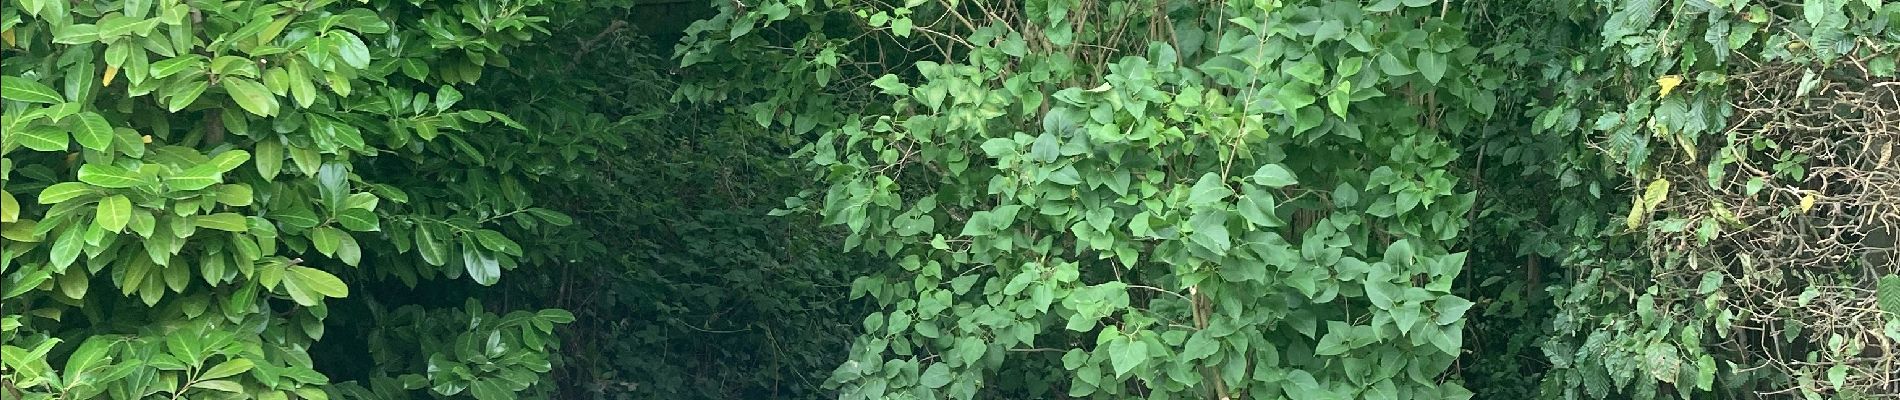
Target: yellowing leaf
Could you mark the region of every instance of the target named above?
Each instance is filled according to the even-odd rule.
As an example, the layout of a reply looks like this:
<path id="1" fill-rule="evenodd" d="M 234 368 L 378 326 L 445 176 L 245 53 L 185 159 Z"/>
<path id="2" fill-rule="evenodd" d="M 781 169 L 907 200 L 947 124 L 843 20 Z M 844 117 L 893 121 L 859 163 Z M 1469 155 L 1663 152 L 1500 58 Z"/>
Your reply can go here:
<path id="1" fill-rule="evenodd" d="M 14 46 L 16 43 L 16 38 L 14 33 L 12 29 L 8 29 L 0 32 L 0 41 L 4 41 L 6 45 L 10 46 Z"/>
<path id="2" fill-rule="evenodd" d="M 1628 229 L 1634 230 L 1640 226 L 1644 213 L 1644 209 L 1640 201 L 1633 201 L 1625 222 Z"/>
<path id="3" fill-rule="evenodd" d="M 1811 210 L 1814 206 L 1817 200 L 1817 196 L 1812 192 L 1807 192 L 1800 200 L 1799 206 L 1801 211 L 1806 212 Z"/>
<path id="4" fill-rule="evenodd" d="M 1657 79 L 1656 81 L 1660 89 L 1659 97 L 1665 97 L 1673 91 L 1678 86 L 1683 82 L 1683 78 L 1679 75 L 1667 75 Z"/>
<path id="5" fill-rule="evenodd" d="M 1659 205 L 1667 199 L 1670 186 L 1669 180 L 1661 179 L 1656 179 L 1648 185 L 1643 196 L 1643 209 L 1649 212 L 1654 212 Z"/>
<path id="6" fill-rule="evenodd" d="M 9 223 L 18 221 L 21 207 L 16 198 L 8 192 L 0 191 L 0 222 L 7 222 Z"/>
<path id="7" fill-rule="evenodd" d="M 102 86 L 110 86 L 119 72 L 119 67 L 117 66 L 108 65 L 105 70 L 102 82 Z"/>

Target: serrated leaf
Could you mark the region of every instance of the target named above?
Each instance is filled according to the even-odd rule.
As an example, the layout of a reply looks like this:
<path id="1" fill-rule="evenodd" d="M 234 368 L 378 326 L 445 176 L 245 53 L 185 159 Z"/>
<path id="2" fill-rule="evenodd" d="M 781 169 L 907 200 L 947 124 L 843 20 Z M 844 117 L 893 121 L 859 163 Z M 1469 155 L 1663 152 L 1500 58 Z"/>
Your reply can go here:
<path id="1" fill-rule="evenodd" d="M 1666 201 L 1669 191 L 1671 185 L 1669 181 L 1664 179 L 1656 179 L 1647 185 L 1643 197 L 1644 209 L 1650 212 L 1654 212 L 1660 204 Z"/>
<path id="2" fill-rule="evenodd" d="M 1725 275 L 1717 271 L 1708 271 L 1703 274 L 1699 283 L 1697 293 L 1703 295 L 1707 295 L 1719 289 L 1724 281 Z"/>
<path id="3" fill-rule="evenodd" d="M 1877 308 L 1890 314 L 1889 319 L 1900 320 L 1900 275 L 1889 274 L 1879 280 L 1877 284 Z"/>
<path id="4" fill-rule="evenodd" d="M 1657 79 L 1656 82 L 1660 89 L 1659 97 L 1666 97 L 1677 87 L 1683 82 L 1683 77 L 1679 75 L 1667 75 Z"/>

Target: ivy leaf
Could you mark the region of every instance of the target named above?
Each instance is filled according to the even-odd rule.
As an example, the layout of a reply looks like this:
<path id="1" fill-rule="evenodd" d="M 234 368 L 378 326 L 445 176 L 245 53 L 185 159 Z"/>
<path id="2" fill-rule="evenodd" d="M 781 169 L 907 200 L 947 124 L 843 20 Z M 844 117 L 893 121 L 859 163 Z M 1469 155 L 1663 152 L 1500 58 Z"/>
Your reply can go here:
<path id="1" fill-rule="evenodd" d="M 95 211 L 95 222 L 100 228 L 110 232 L 122 232 L 131 218 L 131 205 L 129 199 L 123 195 L 114 195 L 101 200 L 98 204 Z"/>
<path id="2" fill-rule="evenodd" d="M 1341 81 L 1334 90 L 1327 95 L 1328 107 L 1335 115 L 1342 118 L 1346 118 L 1349 107 L 1352 90 L 1352 85 L 1351 81 Z"/>
<path id="3" fill-rule="evenodd" d="M 1395 266 L 1409 266 L 1413 264 L 1413 259 L 1415 253 L 1410 240 L 1402 239 L 1394 242 L 1385 249 L 1382 261 Z"/>
<path id="4" fill-rule="evenodd" d="M 1401 0 L 1381 0 L 1371 5 L 1369 5 L 1364 9 L 1369 12 L 1388 12 L 1397 9 L 1401 4 Z"/>
<path id="5" fill-rule="evenodd" d="M 1402 296 L 1403 289 L 1396 285 L 1388 281 L 1376 279 L 1367 279 L 1363 284 L 1363 289 L 1368 300 L 1376 307 L 1383 310 L 1388 310 L 1393 308 L 1396 300 Z"/>
<path id="6" fill-rule="evenodd" d="M 1309 57 L 1299 62 L 1294 63 L 1286 70 L 1288 74 L 1303 82 L 1312 85 L 1320 85 L 1324 83 L 1325 75 L 1325 69 L 1323 65 Z"/>

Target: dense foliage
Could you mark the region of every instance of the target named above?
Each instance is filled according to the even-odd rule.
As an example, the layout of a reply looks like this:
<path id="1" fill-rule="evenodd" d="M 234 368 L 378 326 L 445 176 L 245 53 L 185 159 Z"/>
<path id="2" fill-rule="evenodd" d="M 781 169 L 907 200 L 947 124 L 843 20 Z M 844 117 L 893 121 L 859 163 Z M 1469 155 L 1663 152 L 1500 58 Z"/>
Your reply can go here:
<path id="1" fill-rule="evenodd" d="M 709 2 L 4 0 L 0 33 L 0 397 L 11 398 L 1213 398 L 1888 398 L 1900 395 L 1900 133 L 1899 5 L 1875 0 L 1535 0 L 1531 1 L 1331 0 L 770 0 Z M 706 16 L 681 32 L 654 31 L 655 14 Z"/>

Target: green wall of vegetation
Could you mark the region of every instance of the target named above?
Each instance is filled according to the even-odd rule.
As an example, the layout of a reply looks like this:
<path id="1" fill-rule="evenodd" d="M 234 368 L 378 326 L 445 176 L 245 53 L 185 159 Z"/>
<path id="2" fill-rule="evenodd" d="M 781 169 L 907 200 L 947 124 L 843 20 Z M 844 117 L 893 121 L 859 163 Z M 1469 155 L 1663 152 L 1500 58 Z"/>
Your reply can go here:
<path id="1" fill-rule="evenodd" d="M 792 398 L 1621 399 L 1875 399 L 1900 397 L 1900 79 L 1900 5 L 1876 0 L 1092 0 L 412 1 L 0 0 L 0 397 L 8 399 Z"/>

